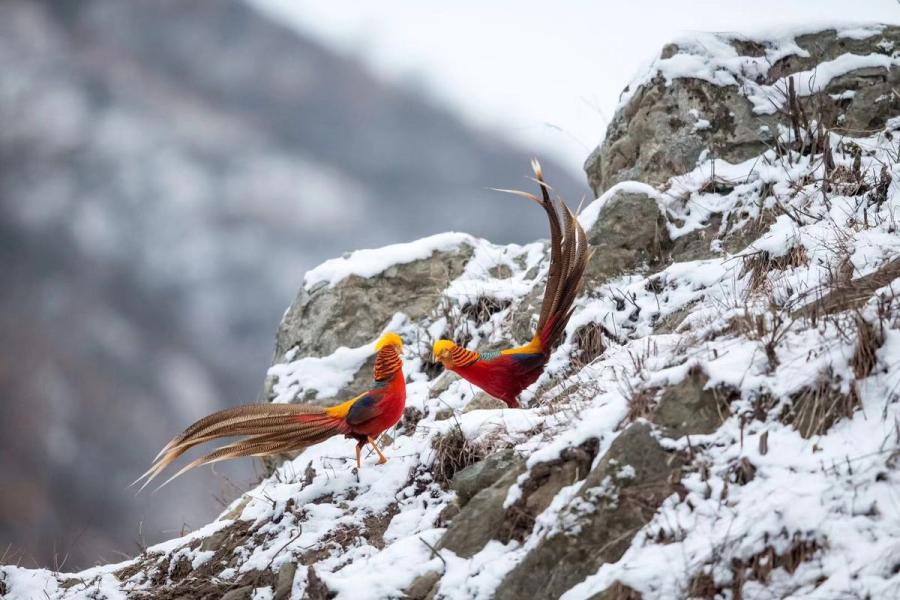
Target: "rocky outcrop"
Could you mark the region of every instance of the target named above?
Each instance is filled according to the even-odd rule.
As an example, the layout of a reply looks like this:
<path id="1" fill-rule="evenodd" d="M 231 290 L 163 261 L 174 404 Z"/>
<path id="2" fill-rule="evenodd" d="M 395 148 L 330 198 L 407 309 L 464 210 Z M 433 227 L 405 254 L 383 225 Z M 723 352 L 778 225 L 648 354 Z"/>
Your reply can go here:
<path id="1" fill-rule="evenodd" d="M 658 266 L 665 261 L 671 243 L 667 229 L 667 221 L 652 190 L 640 190 L 627 187 L 621 190 L 613 190 L 607 198 L 594 224 L 587 233 L 593 252 L 586 274 L 587 286 L 595 285 L 608 279 L 636 269 Z"/>
<path id="2" fill-rule="evenodd" d="M 900 69 L 884 60 L 863 61 L 855 68 L 847 68 L 832 79 L 826 69 L 818 77 L 827 82 L 814 94 L 809 94 L 810 78 L 802 76 L 817 66 L 849 54 L 861 57 L 880 56 L 887 60 L 900 46 L 900 26 L 886 26 L 867 35 L 849 35 L 830 30 L 800 36 L 790 42 L 755 40 L 738 36 L 710 36 L 710 40 L 696 40 L 666 45 L 650 71 L 625 91 L 625 100 L 617 110 L 602 144 L 589 156 L 584 166 L 591 186 L 598 195 L 620 182 L 630 180 L 656 185 L 693 170 L 701 156 L 721 158 L 734 164 L 754 157 L 773 145 L 788 91 L 787 78 L 796 77 L 797 94 L 806 96 L 808 117 L 839 130 L 859 132 L 883 127 L 888 118 L 900 112 L 900 99 L 893 92 L 900 82 Z M 706 61 L 708 65 L 693 71 L 677 71 L 678 61 Z M 770 100 L 756 98 L 764 93 L 772 95 Z"/>
<path id="3" fill-rule="evenodd" d="M 554 599 L 596 571 L 604 563 L 616 561 L 627 549 L 634 534 L 647 523 L 663 500 L 677 491 L 678 473 L 682 462 L 679 457 L 664 450 L 655 439 L 648 424 L 636 424 L 620 434 L 597 466 L 585 479 L 575 499 L 560 516 L 560 531 L 553 533 L 540 542 L 505 578 L 497 589 L 497 600 L 514 600 L 527 597 L 537 600 Z"/>

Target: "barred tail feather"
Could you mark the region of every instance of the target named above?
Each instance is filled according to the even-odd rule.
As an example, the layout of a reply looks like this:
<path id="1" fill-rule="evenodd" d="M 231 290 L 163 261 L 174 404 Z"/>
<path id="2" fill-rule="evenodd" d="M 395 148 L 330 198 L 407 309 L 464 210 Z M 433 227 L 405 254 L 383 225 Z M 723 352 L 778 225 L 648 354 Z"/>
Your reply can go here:
<path id="1" fill-rule="evenodd" d="M 214 413 L 193 424 L 167 444 L 154 460 L 153 466 L 131 485 L 146 479 L 140 489 L 145 487 L 175 461 L 193 447 L 211 441 L 223 438 L 245 436 L 245 439 L 229 444 L 189 463 L 163 484 L 196 467 L 226 459 L 250 456 L 264 456 L 299 450 L 323 441 L 328 438 L 348 431 L 348 425 L 341 419 L 327 415 L 321 407 L 287 404 L 244 405 Z"/>

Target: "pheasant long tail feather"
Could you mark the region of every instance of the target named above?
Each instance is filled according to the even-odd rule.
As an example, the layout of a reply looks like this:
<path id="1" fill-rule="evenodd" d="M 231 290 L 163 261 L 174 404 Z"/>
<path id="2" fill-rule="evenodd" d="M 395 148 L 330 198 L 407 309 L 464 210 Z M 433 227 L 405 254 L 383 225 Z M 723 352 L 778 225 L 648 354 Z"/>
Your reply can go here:
<path id="1" fill-rule="evenodd" d="M 544 183 L 542 171 L 537 161 L 533 161 L 532 165 L 542 193 L 541 200 L 535 199 L 547 212 L 550 229 L 550 266 L 537 329 L 543 349 L 550 350 L 561 338 L 572 312 L 572 306 L 579 291 L 584 273 L 590 256 L 585 232 L 578 221 L 564 202 L 558 201 L 559 207 L 550 198 L 548 186 Z M 562 223 L 559 217 L 562 212 Z"/>
<path id="2" fill-rule="evenodd" d="M 320 407 L 286 404 L 267 404 L 242 406 L 217 412 L 196 422 L 166 445 L 157 457 L 153 465 L 133 485 L 145 479 L 141 489 L 145 487 L 171 464 L 194 446 L 217 439 L 240 436 L 247 436 L 242 440 L 222 447 L 188 464 L 165 483 L 195 467 L 225 459 L 247 456 L 263 456 L 298 450 L 320 442 L 334 435 L 346 433 L 348 426 L 342 419 L 330 416 Z"/>

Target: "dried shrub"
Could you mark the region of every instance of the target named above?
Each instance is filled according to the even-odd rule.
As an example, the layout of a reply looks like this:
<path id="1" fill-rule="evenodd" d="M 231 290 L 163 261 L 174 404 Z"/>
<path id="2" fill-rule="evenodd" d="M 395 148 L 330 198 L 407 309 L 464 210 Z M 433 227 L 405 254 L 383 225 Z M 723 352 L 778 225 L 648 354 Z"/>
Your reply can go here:
<path id="1" fill-rule="evenodd" d="M 860 403 L 855 386 L 851 386 L 847 392 L 841 390 L 840 381 L 829 368 L 819 376 L 815 383 L 805 387 L 790 397 L 791 402 L 782 416 L 782 421 L 793 426 L 804 438 L 825 434 L 839 419 L 851 416 Z"/>
<path id="2" fill-rule="evenodd" d="M 602 593 L 601 597 L 607 600 L 642 600 L 642 595 L 637 591 L 618 581 L 616 581 Z"/>
<path id="3" fill-rule="evenodd" d="M 854 352 L 849 362 L 854 374 L 857 379 L 863 379 L 871 374 L 877 362 L 877 352 L 884 342 L 883 332 L 878 329 L 871 323 L 864 319 L 860 314 L 855 314 L 855 321 L 857 336 L 857 340 Z"/>
<path id="4" fill-rule="evenodd" d="M 502 311 L 509 307 L 511 303 L 509 300 L 503 300 L 487 296 L 481 296 L 467 303 L 460 307 L 460 313 L 464 319 L 470 320 L 479 325 L 483 324 L 489 321 L 493 315 Z"/>
<path id="5" fill-rule="evenodd" d="M 653 388 L 643 388 L 633 389 L 628 398 L 628 411 L 626 417 L 626 422 L 633 422 L 639 418 L 650 419 L 655 411 L 657 398 L 660 392 L 659 388 L 651 387 Z"/>
<path id="6" fill-rule="evenodd" d="M 746 559 L 731 559 L 730 569 L 732 574 L 730 585 L 721 585 L 707 572 L 708 568 L 692 577 L 688 585 L 689 597 L 713 600 L 727 595 L 736 600 L 742 600 L 744 591 L 743 587 L 748 582 L 756 582 L 764 585 L 768 583 L 771 573 L 777 569 L 783 569 L 791 575 L 804 563 L 813 559 L 824 547 L 818 542 L 795 533 L 790 548 L 780 555 L 771 544 L 761 551 Z"/>
<path id="7" fill-rule="evenodd" d="M 768 281 L 768 276 L 771 271 L 783 271 L 807 264 L 809 259 L 806 249 L 803 245 L 795 245 L 790 248 L 787 253 L 782 256 L 774 257 L 767 251 L 761 251 L 743 256 L 743 266 L 739 276 L 741 278 L 750 273 L 749 290 L 756 291 L 763 288 Z"/>
<path id="8" fill-rule="evenodd" d="M 579 366 L 584 366 L 590 363 L 602 354 L 605 349 L 604 339 L 605 329 L 601 324 L 595 323 L 590 323 L 577 329 L 573 336 L 573 342 L 576 348 L 572 355 L 571 359 L 574 365 Z"/>
<path id="9" fill-rule="evenodd" d="M 455 474 L 459 471 L 483 459 L 487 452 L 483 445 L 473 443 L 465 437 L 459 426 L 450 429 L 447 433 L 435 436 L 431 443 L 434 454 L 431 469 L 434 480 L 443 487 L 447 487 Z"/>

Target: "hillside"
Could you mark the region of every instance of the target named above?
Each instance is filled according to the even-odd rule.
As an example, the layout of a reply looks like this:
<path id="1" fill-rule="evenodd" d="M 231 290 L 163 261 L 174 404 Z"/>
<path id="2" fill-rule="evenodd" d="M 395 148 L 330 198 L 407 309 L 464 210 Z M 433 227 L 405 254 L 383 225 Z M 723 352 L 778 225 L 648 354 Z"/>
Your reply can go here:
<path id="1" fill-rule="evenodd" d="M 28 564 L 49 566 L 69 555 L 68 566 L 87 566 L 135 548 L 135 541 L 157 542 L 186 524 L 194 526 L 215 516 L 214 495 L 235 493 L 225 481 L 206 474 L 178 486 L 185 500 L 134 498 L 126 484 L 144 469 L 160 438 L 210 410 L 257 399 L 278 320 L 309 266 L 347 249 L 388 243 L 458 227 L 477 214 L 478 234 L 505 241 L 526 240 L 540 233 L 540 220 L 508 216 L 509 199 L 487 191 L 488 186 L 510 187 L 523 182 L 530 156 L 492 132 L 476 129 L 421 96 L 375 78 L 352 58 L 339 56 L 236 0 L 211 2 L 87 0 L 42 2 L 16 0 L 0 3 L 0 343 L 0 395 L 6 400 L 0 426 L 0 468 L 9 494 L 0 494 L 0 535 Z M 225 470 L 242 489 L 253 475 L 247 465 Z M 548 166 L 572 193 L 580 196 L 587 186 Z"/>
<path id="2" fill-rule="evenodd" d="M 270 402 L 325 401 L 345 396 L 365 382 L 372 342 L 387 328 L 403 334 L 409 397 L 405 417 L 385 442 L 389 463 L 354 469 L 351 442 L 336 438 L 272 467 L 271 475 L 230 505 L 217 520 L 184 536 L 146 549 L 134 559 L 74 574 L 2 566 L 0 588 L 9 598 L 324 598 L 666 599 L 671 598 L 890 598 L 900 596 L 900 521 L 897 516 L 900 465 L 900 186 L 900 28 L 873 25 L 768 37 L 704 35 L 670 44 L 627 89 L 606 138 L 585 165 L 598 198 L 578 216 L 595 248 L 584 288 L 564 341 L 543 376 L 526 394 L 524 410 L 508 410 L 429 362 L 431 339 L 450 336 L 482 349 L 529 338 L 548 265 L 546 242 L 500 245 L 463 233 L 440 234 L 404 244 L 354 252 L 310 270 L 277 332 L 275 358 L 263 386 Z"/>

